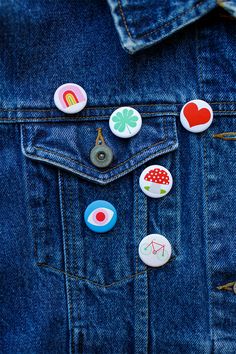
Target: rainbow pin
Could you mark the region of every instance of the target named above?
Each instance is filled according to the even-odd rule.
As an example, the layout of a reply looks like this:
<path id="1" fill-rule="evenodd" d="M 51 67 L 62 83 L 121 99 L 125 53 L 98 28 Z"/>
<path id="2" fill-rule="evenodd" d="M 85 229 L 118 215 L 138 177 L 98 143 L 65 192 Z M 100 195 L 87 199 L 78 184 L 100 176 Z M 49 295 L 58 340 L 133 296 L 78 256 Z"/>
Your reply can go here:
<path id="1" fill-rule="evenodd" d="M 72 83 L 68 83 L 61 85 L 55 92 L 54 97 L 54 101 L 57 108 L 61 111 L 68 114 L 74 114 L 79 112 L 86 106 L 87 100 L 87 95 L 84 89 L 80 86 L 76 84 Z"/>

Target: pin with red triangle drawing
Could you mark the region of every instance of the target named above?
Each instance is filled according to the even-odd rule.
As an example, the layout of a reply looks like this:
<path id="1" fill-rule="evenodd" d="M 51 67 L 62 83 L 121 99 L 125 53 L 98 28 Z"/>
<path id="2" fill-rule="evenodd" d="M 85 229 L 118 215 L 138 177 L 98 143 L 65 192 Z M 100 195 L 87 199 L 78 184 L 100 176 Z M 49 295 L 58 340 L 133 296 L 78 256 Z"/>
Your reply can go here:
<path id="1" fill-rule="evenodd" d="M 173 180 L 172 176 L 169 170 L 164 167 L 160 165 L 154 165 L 147 167 L 142 173 L 139 180 L 140 187 L 145 194 L 153 198 L 159 198 L 165 196 L 171 189 L 172 188 Z"/>
<path id="2" fill-rule="evenodd" d="M 193 100 L 186 103 L 183 107 L 180 114 L 180 121 L 184 128 L 191 132 L 198 133 L 204 131 L 209 128 L 212 122 L 213 118 L 213 112 L 211 106 L 206 102 L 202 100 L 196 99 L 198 100 Z"/>

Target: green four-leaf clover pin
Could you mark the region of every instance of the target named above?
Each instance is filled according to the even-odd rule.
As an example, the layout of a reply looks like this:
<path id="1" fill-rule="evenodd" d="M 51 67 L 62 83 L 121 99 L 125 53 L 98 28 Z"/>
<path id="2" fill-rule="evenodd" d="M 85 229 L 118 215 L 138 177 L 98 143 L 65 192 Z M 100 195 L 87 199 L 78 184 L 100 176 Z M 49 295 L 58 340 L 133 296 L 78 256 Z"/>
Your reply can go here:
<path id="1" fill-rule="evenodd" d="M 114 129 L 117 130 L 122 133 L 127 128 L 129 133 L 132 134 L 129 128 L 129 127 L 134 128 L 137 126 L 138 117 L 134 115 L 134 111 L 131 109 L 129 109 L 125 108 L 122 112 L 118 112 L 112 117 L 112 121 L 116 124 L 114 124 Z"/>

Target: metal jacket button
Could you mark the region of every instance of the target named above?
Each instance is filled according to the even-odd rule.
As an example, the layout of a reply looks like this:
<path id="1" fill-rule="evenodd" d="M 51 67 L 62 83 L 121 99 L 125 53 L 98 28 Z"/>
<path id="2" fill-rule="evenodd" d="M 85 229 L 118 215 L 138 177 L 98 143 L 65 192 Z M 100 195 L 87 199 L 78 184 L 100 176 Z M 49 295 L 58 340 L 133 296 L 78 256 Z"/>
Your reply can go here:
<path id="1" fill-rule="evenodd" d="M 103 168 L 108 167 L 111 163 L 113 159 L 113 153 L 111 149 L 107 145 L 103 144 L 101 146 L 97 145 L 91 150 L 90 155 L 90 159 L 94 166 L 95 165 L 96 167 Z"/>
<path id="2" fill-rule="evenodd" d="M 139 245 L 139 255 L 141 259 L 146 265 L 154 267 L 159 267 L 163 265 L 168 262 L 171 256 L 171 252 L 172 250 L 171 245 L 167 238 L 159 234 L 150 234 L 142 239 Z"/>
<path id="3" fill-rule="evenodd" d="M 98 134 L 96 140 L 96 144 L 92 149 L 90 152 L 90 159 L 93 165 L 97 167 L 102 168 L 108 167 L 111 163 L 113 159 L 113 154 L 112 149 L 105 144 L 105 142 L 104 138 L 102 134 L 102 129 L 98 127 Z"/>

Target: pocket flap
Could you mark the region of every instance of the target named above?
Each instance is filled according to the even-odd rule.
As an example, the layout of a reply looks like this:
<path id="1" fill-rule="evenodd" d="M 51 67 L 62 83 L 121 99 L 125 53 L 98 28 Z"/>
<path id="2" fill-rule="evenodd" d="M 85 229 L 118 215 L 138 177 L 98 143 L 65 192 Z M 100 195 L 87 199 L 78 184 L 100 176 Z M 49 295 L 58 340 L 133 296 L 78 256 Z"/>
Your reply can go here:
<path id="1" fill-rule="evenodd" d="M 175 116 L 159 116 L 152 113 L 143 115 L 143 124 L 139 133 L 135 136 L 129 139 L 118 138 L 110 130 L 108 122 L 108 118 L 94 120 L 83 118 L 79 119 L 78 122 L 66 123 L 58 123 L 22 124 L 22 149 L 24 154 L 31 159 L 42 161 L 69 171 L 82 177 L 99 184 L 106 184 L 124 175 L 157 156 L 175 150 L 178 146 Z M 113 161 L 109 167 L 102 169 L 95 167 L 90 160 L 90 151 L 95 145 L 98 128 L 102 128 L 102 131 L 105 142 L 113 151 L 114 157 Z"/>

